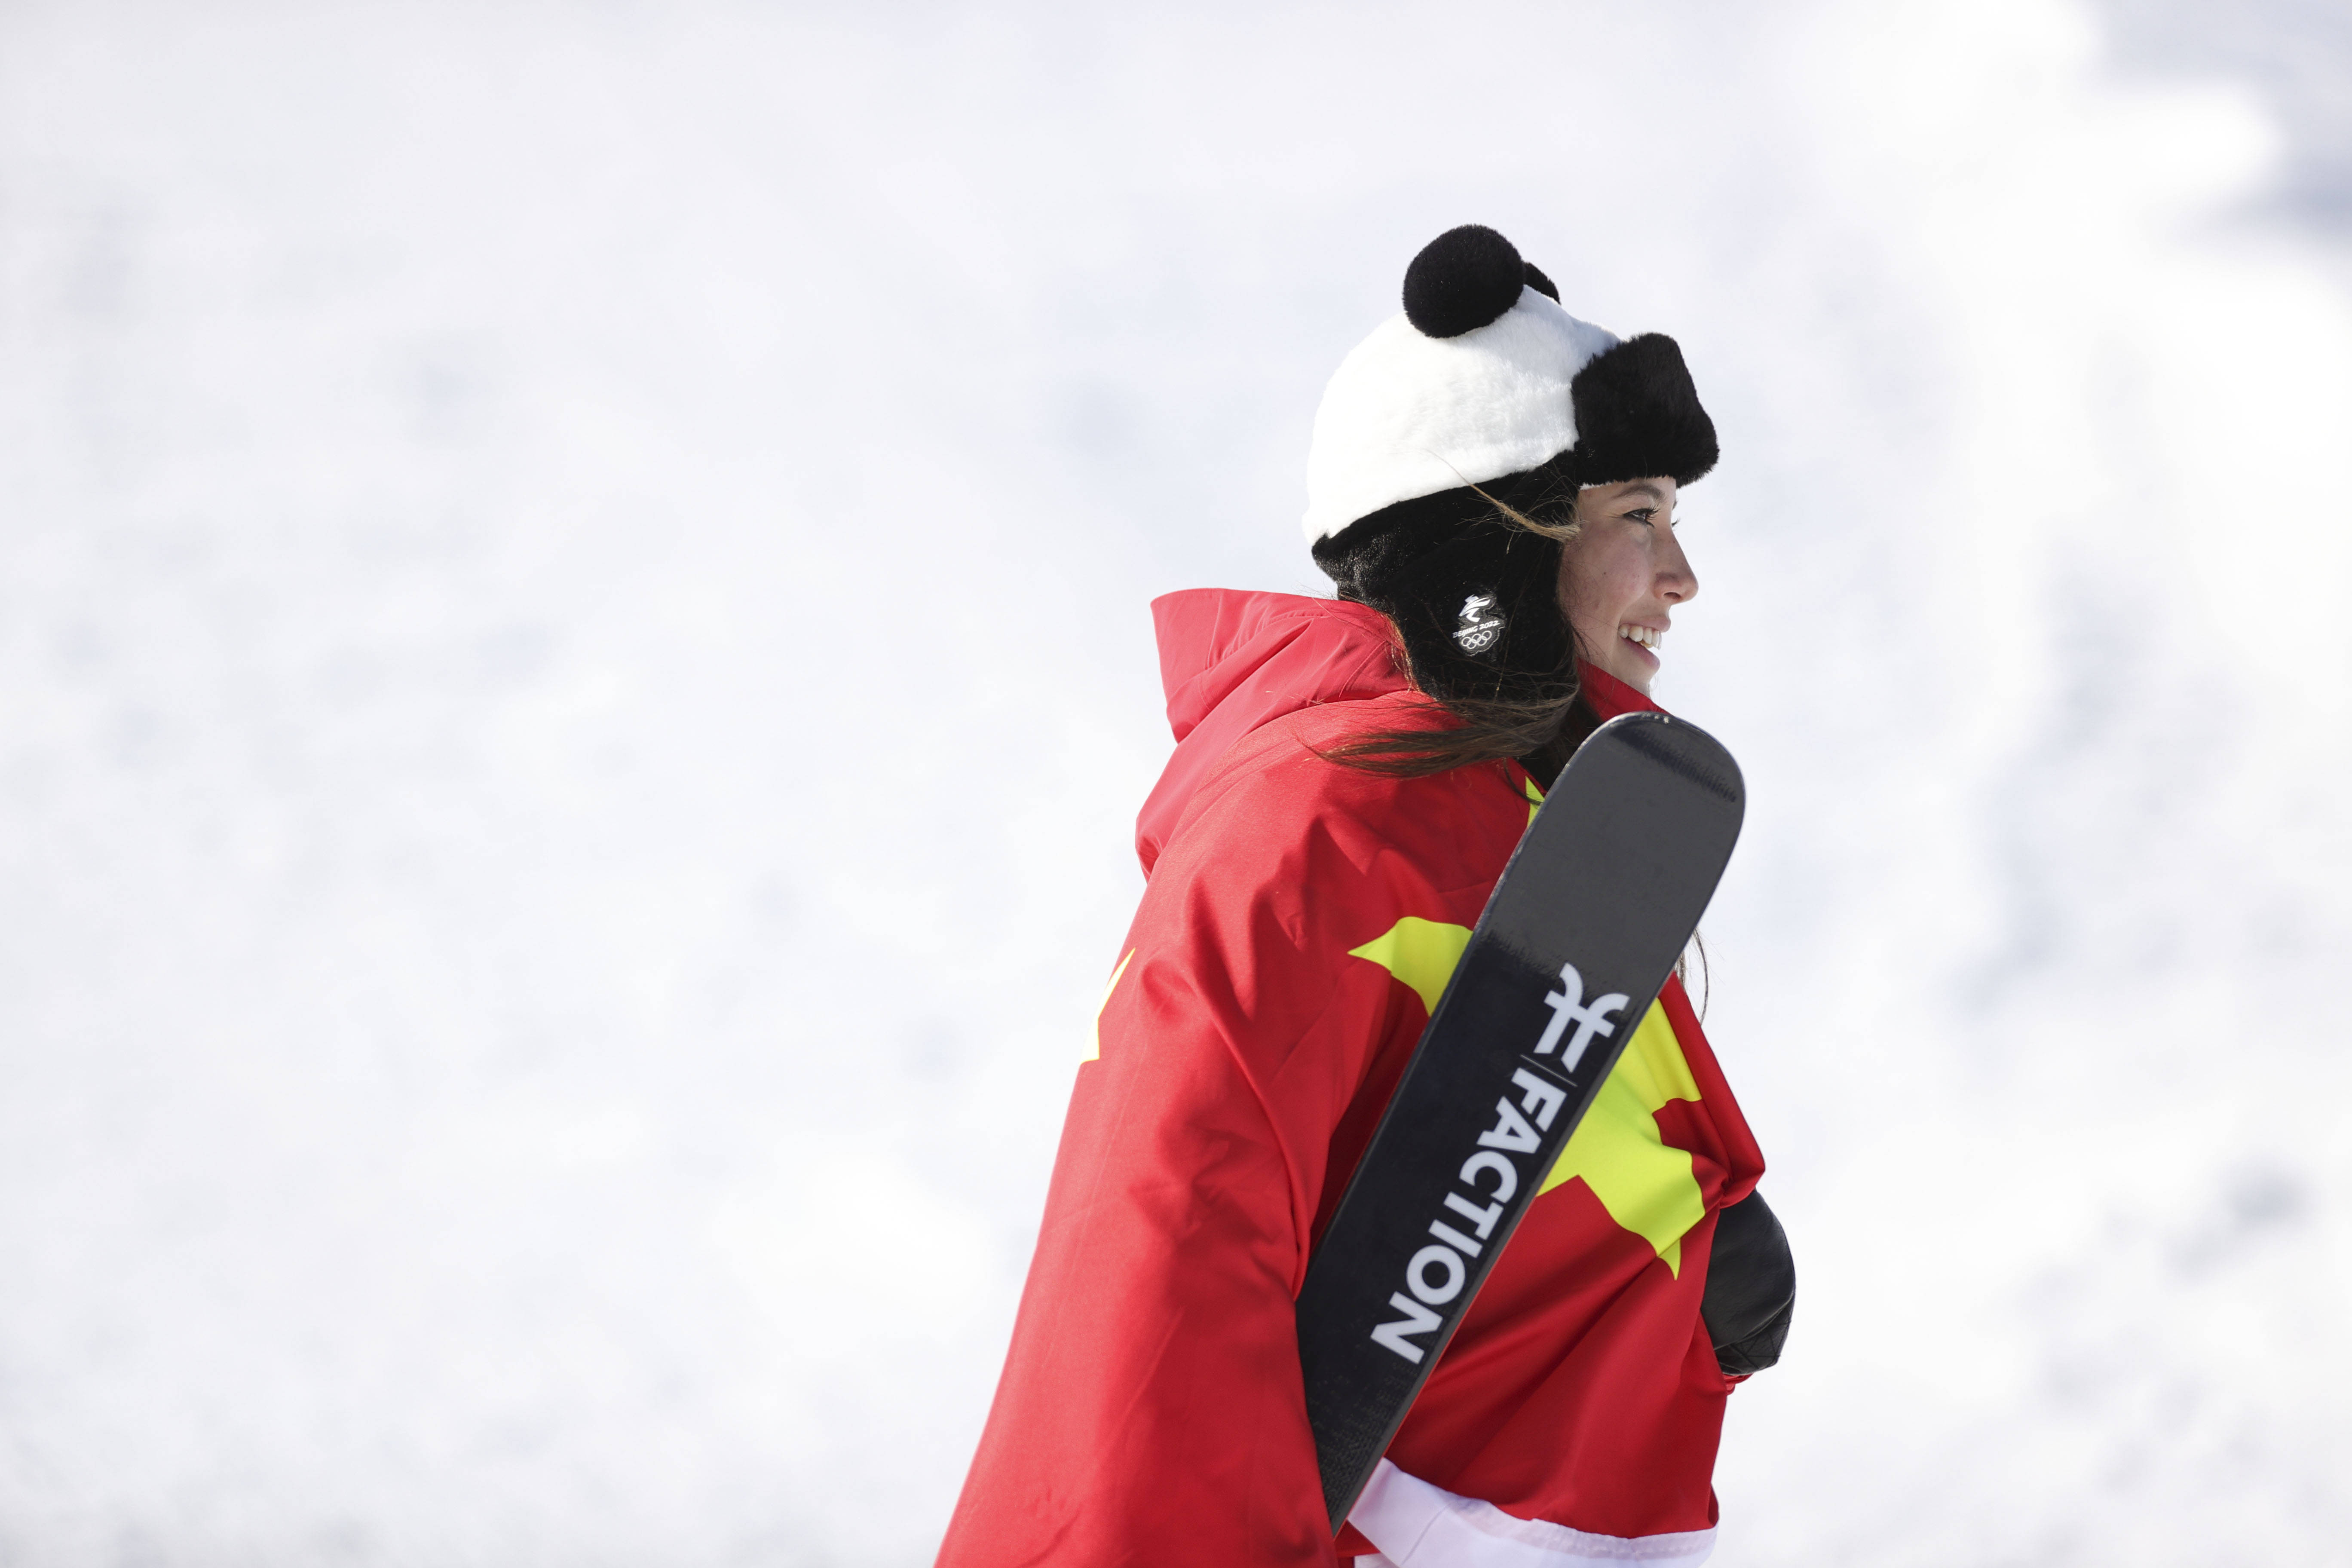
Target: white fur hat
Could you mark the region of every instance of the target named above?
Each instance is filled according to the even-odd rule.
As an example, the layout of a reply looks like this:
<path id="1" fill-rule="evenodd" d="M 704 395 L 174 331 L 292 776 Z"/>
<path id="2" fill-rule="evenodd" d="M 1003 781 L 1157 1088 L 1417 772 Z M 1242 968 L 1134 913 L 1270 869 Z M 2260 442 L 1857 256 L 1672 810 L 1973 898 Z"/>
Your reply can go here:
<path id="1" fill-rule="evenodd" d="M 1604 330 L 1576 319 L 1534 286 L 1521 285 L 1516 300 L 1496 320 L 1456 336 L 1431 337 L 1402 312 L 1391 317 L 1347 355 L 1328 385 L 1316 417 L 1307 464 L 1307 507 L 1302 522 L 1310 545 L 1391 504 L 1531 469 L 1577 444 L 1571 385 L 1577 371 L 1620 340 Z"/>
<path id="2" fill-rule="evenodd" d="M 1714 463 L 1715 437 L 1672 342 L 1652 335 L 1627 342 L 1561 309 L 1555 286 L 1499 233 L 1480 226 L 1464 226 L 1444 234 L 1418 254 L 1405 274 L 1402 311 L 1383 322 L 1347 355 L 1328 384 L 1316 416 L 1307 464 L 1307 540 L 1314 545 L 1388 506 L 1530 470 L 1580 447 L 1579 415 L 1607 414 L 1609 451 L 1579 452 L 1581 483 L 1666 474 L 1695 479 Z M 1634 459 L 1638 472 L 1608 472 Z"/>

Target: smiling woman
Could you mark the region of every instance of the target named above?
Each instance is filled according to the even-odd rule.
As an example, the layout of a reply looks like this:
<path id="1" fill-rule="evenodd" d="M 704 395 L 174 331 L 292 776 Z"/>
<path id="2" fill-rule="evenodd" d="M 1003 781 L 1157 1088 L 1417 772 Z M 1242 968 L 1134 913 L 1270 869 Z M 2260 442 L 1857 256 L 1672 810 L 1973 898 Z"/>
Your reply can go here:
<path id="1" fill-rule="evenodd" d="M 1670 626 L 1672 610 L 1696 595 L 1698 584 L 1676 535 L 1673 513 L 1678 492 L 1675 479 L 1664 476 L 1590 488 L 1577 498 L 1575 530 L 1564 542 L 1556 591 L 1575 638 L 1580 658 L 1646 695 L 1661 665 L 1658 651 Z"/>
<path id="2" fill-rule="evenodd" d="M 1341 363 L 1319 409 L 1308 464 L 1307 538 L 1341 596 L 1376 607 L 1396 628 L 1413 686 L 1455 722 L 1359 733 L 1329 753 L 1334 759 L 1400 777 L 1479 763 L 1520 758 L 1547 783 L 1598 719 L 1580 696 L 1592 669 L 1647 692 L 1670 607 L 1697 587 L 1671 535 L 1675 494 L 1715 466 L 1717 440 L 1674 339 L 1652 332 L 1623 341 L 1560 310 L 1552 283 L 1495 231 L 1472 226 L 1452 231 L 1417 256 L 1406 277 L 1404 312 L 1376 331 Z"/>
<path id="3" fill-rule="evenodd" d="M 1716 462 L 1716 436 L 1671 339 L 1620 340 L 1566 313 L 1549 280 L 1490 228 L 1442 235 L 1407 270 L 1403 309 L 1348 356 L 1325 394 L 1308 460 L 1307 537 L 1338 599 L 1194 590 L 1155 604 L 1176 752 L 1138 824 L 1148 891 L 1117 960 L 1069 1111 L 1039 1243 L 996 1402 L 941 1554 L 944 1568 L 1077 1563 L 1553 1568 L 1629 1560 L 1688 1568 L 1714 1543 L 1713 1458 L 1732 1384 L 1776 1360 L 1794 1292 L 1785 1241 L 1754 1191 L 1763 1160 L 1678 981 L 1667 982 L 1501 1253 L 1335 1539 L 1306 1411 L 1295 1308 L 1308 1262 L 1538 803 L 1581 739 L 1606 719 L 1643 710 L 1670 615 L 1698 585 L 1675 536 L 1675 498 Z M 1432 1306 L 1452 1300 L 1479 1247 L 1496 1247 L 1501 1190 L 1439 1222 L 1409 1287 Z"/>
<path id="4" fill-rule="evenodd" d="M 1465 595 L 1453 644 L 1472 661 L 1498 652 L 1509 622 L 1499 607 L 1507 595 L 1520 605 L 1520 642 L 1551 661 L 1549 670 L 1466 666 L 1441 646 L 1416 662 L 1415 679 L 1459 722 L 1434 731 L 1420 727 L 1363 733 L 1325 753 L 1334 761 L 1396 776 L 1415 776 L 1472 763 L 1514 758 L 1549 782 L 1601 720 L 1582 697 L 1588 674 L 1596 669 L 1646 697 L 1662 665 L 1660 654 L 1674 607 L 1696 595 L 1698 582 L 1679 541 L 1673 514 L 1680 486 L 1671 474 L 1578 487 L 1548 469 L 1433 497 L 1418 509 L 1439 517 L 1454 511 L 1460 534 L 1501 533 L 1501 563 L 1507 573 L 1495 592 Z M 1337 576 L 1344 597 L 1363 596 L 1349 581 L 1344 559 Z M 1557 546 L 1557 562 L 1547 575 L 1541 540 Z M 1533 489 L 1535 498 L 1518 506 L 1504 497 Z"/>

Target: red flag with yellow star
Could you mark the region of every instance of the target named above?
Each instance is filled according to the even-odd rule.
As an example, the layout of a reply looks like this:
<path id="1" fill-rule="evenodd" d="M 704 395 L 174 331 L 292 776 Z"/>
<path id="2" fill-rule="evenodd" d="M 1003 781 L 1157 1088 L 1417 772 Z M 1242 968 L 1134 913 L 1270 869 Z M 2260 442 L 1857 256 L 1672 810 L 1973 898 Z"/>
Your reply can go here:
<path id="1" fill-rule="evenodd" d="M 1292 1308 L 1307 1260 L 1541 792 L 1516 763 L 1471 765 L 1413 780 L 1382 777 L 1324 760 L 1324 751 L 1359 734 L 1452 722 L 1407 687 L 1381 616 L 1346 602 L 1202 591 L 1156 604 L 1177 752 L 1138 826 L 1149 888 L 1118 958 L 1069 1110 L 1038 1243 L 999 1393 L 940 1560 L 944 1568 L 1011 1568 L 1011 1564 L 1318 1564 L 1450 1529 L 1494 1562 L 1696 1563 L 1713 1542 L 1712 1465 L 1728 1389 L 1700 1313 L 1716 1213 L 1752 1190 L 1763 1162 L 1680 985 L 1672 982 L 1642 1022 L 1388 1450 L 1388 1458 L 1336 1543 L 1328 1528 L 1301 1387 Z M 1603 673 L 1586 671 L 1586 696 L 1601 718 L 1654 705 Z"/>

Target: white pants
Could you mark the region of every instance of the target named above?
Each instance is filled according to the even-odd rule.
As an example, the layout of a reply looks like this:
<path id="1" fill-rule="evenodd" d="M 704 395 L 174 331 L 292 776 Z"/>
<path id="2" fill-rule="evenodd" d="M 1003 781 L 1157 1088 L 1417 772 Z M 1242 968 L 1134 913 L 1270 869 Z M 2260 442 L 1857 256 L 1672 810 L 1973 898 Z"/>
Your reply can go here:
<path id="1" fill-rule="evenodd" d="M 1357 1568 L 1591 1568 L 1597 1564 L 1642 1564 L 1645 1568 L 1699 1568 L 1715 1544 L 1715 1530 L 1622 1538 L 1585 1532 L 1546 1521 L 1519 1520 L 1486 1502 L 1457 1496 L 1412 1476 L 1383 1458 L 1349 1516 L 1349 1521 L 1379 1549 L 1378 1554 L 1356 1559 Z"/>

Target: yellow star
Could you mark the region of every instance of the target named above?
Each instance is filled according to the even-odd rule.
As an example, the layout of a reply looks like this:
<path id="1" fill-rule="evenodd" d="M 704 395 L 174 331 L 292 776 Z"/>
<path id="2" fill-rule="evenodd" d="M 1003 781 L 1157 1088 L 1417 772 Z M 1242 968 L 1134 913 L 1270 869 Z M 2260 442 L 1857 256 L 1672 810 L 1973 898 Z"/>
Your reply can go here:
<path id="1" fill-rule="evenodd" d="M 1654 1002 L 1579 1127 L 1538 1190 L 1543 1194 L 1573 1179 L 1582 1180 L 1619 1226 L 1645 1238 L 1673 1273 L 1679 1275 L 1680 1239 L 1706 1212 L 1688 1152 L 1664 1145 L 1654 1113 L 1673 1099 L 1696 1102 L 1702 1098 L 1662 1006 Z M 1382 935 L 1349 952 L 1380 965 L 1420 996 L 1433 1014 L 1472 933 L 1464 926 L 1406 916 Z"/>

